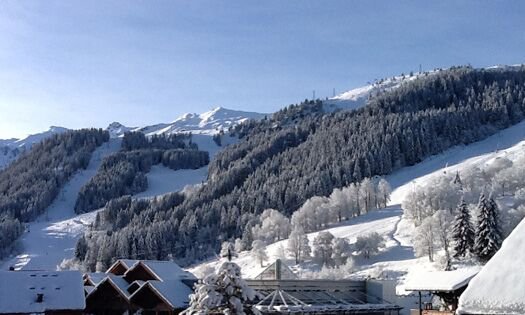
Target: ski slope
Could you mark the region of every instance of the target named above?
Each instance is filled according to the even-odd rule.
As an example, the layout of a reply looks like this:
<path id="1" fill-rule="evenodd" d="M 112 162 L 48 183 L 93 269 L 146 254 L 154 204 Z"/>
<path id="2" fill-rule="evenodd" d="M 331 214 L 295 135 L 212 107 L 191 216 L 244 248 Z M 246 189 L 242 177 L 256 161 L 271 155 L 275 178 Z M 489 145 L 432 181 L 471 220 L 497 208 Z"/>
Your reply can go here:
<path id="1" fill-rule="evenodd" d="M 95 175 L 104 157 L 119 150 L 121 139 L 110 139 L 110 141 L 97 148 L 93 153 L 87 169 L 78 171 L 61 190 L 58 196 L 42 215 L 33 222 L 27 224 L 27 230 L 20 239 L 21 250 L 20 254 L 7 260 L 0 264 L 1 269 L 8 269 L 11 265 L 16 269 L 39 270 L 56 270 L 58 264 L 64 259 L 72 256 L 77 239 L 94 220 L 96 212 L 79 215 L 75 214 L 74 207 L 80 189 L 87 181 Z"/>

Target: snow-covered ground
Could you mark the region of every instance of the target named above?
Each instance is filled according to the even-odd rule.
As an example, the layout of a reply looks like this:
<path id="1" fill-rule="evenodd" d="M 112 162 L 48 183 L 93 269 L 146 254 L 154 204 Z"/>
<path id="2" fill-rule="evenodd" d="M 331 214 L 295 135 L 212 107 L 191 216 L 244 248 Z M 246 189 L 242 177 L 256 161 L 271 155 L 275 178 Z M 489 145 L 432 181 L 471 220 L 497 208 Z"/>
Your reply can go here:
<path id="1" fill-rule="evenodd" d="M 373 83 L 370 82 L 363 86 L 345 92 L 335 96 L 327 100 L 323 101 L 323 107 L 326 112 L 332 112 L 338 110 L 349 110 L 358 108 L 364 106 L 369 97 L 378 93 L 395 89 L 399 87 L 404 83 L 412 81 L 421 76 L 435 73 L 435 71 L 429 72 L 415 73 L 412 75 L 404 75 L 396 76 L 373 82 Z"/>
<path id="2" fill-rule="evenodd" d="M 127 127 L 117 122 L 111 123 L 108 127 L 112 137 L 122 136 L 125 132 L 130 131 L 142 132 L 148 136 L 164 134 L 189 133 L 201 135 L 207 135 L 211 136 L 218 133 L 222 130 L 227 131 L 229 127 L 232 127 L 250 119 L 259 120 L 270 114 L 233 110 L 220 107 L 216 107 L 209 111 L 200 114 L 192 113 L 187 113 L 181 116 L 169 123 L 161 123 L 139 127 Z"/>
<path id="3" fill-rule="evenodd" d="M 146 174 L 148 182 L 148 189 L 145 191 L 134 195 L 135 198 L 149 198 L 165 194 L 182 190 L 186 185 L 195 185 L 200 184 L 207 179 L 208 168 L 207 166 L 193 170 L 179 170 L 175 171 L 160 164 L 152 166 L 151 172 Z"/>
<path id="4" fill-rule="evenodd" d="M 58 196 L 43 214 L 35 221 L 27 224 L 27 230 L 20 239 L 20 243 L 22 252 L 18 255 L 0 263 L 1 269 L 8 269 L 11 265 L 18 269 L 55 270 L 60 262 L 65 258 L 71 257 L 78 237 L 82 234 L 87 226 L 94 221 L 96 212 L 79 215 L 74 214 L 74 207 L 77 196 L 81 188 L 89 179 L 95 175 L 104 157 L 119 150 L 121 139 L 112 139 L 107 143 L 103 144 L 93 152 L 92 157 L 86 170 L 82 170 L 76 173 L 71 179 L 61 190 Z"/>

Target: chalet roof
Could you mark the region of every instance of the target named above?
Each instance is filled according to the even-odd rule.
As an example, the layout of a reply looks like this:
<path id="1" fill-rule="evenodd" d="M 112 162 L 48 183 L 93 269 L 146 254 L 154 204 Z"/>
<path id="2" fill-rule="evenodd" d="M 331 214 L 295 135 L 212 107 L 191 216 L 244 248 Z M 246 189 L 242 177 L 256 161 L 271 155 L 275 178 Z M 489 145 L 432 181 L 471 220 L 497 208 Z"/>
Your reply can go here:
<path id="1" fill-rule="evenodd" d="M 503 242 L 502 246 L 480 271 L 472 280 L 467 288 L 459 298 L 458 313 L 463 314 L 525 314 L 525 300 L 524 296 L 525 288 L 525 276 L 523 268 L 525 260 L 525 220 L 522 220 L 507 238 Z"/>
<path id="2" fill-rule="evenodd" d="M 132 266 L 140 260 L 124 259 L 118 259 L 107 269 L 106 274 L 111 273 L 112 270 L 118 265 L 122 265 L 127 270 Z"/>
<path id="3" fill-rule="evenodd" d="M 80 272 L 76 271 L 57 271 L 53 272 L 41 271 L 0 271 L 0 314 L 11 313 L 42 313 L 48 311 L 71 310 L 84 310 L 85 306 L 84 290 L 82 276 Z M 43 294 L 43 300 L 39 304 L 36 300 L 38 294 Z"/>
<path id="4" fill-rule="evenodd" d="M 176 280 L 190 279 L 195 280 L 196 278 L 193 274 L 184 270 L 177 264 L 171 261 L 165 261 L 143 260 L 139 260 L 134 263 L 128 270 L 126 273 L 127 274 L 136 268 L 143 266 L 154 274 L 156 278 L 161 281 Z"/>
<path id="5" fill-rule="evenodd" d="M 157 295 L 163 300 L 167 302 L 171 307 L 175 309 L 187 307 L 189 300 L 189 295 L 193 293 L 192 289 L 180 281 L 178 280 L 158 281 L 154 280 L 150 280 L 145 283 L 139 290 L 135 291 L 130 298 L 131 301 L 140 291 L 149 289 Z"/>
<path id="6" fill-rule="evenodd" d="M 90 294 L 95 288 L 94 286 L 84 286 L 84 290 L 86 295 Z"/>
<path id="7" fill-rule="evenodd" d="M 100 272 L 97 272 L 93 273 L 88 273 L 84 275 L 85 279 L 89 280 L 92 284 L 92 285 L 96 285 L 102 281 L 107 275 L 106 273 Z"/>
<path id="8" fill-rule="evenodd" d="M 405 286 L 405 290 L 410 291 L 434 291 L 449 292 L 457 290 L 466 286 L 469 282 L 479 271 L 479 267 L 473 267 L 471 268 L 467 268 L 449 271 L 418 272 L 410 275 Z"/>
<path id="9" fill-rule="evenodd" d="M 130 294 L 127 290 L 127 289 L 130 284 L 121 276 L 119 276 L 111 274 L 107 274 L 105 278 L 101 281 L 92 289 L 88 289 L 89 291 L 88 295 L 85 297 L 88 297 L 96 293 L 98 288 L 102 286 L 106 283 L 107 283 L 113 287 L 116 291 L 118 293 L 124 298 L 129 301 Z"/>
<path id="10" fill-rule="evenodd" d="M 130 283 L 129 283 L 121 276 L 111 275 L 107 275 L 107 279 L 111 281 L 119 290 L 126 298 L 129 298 L 130 294 L 127 289 L 129 287 Z"/>

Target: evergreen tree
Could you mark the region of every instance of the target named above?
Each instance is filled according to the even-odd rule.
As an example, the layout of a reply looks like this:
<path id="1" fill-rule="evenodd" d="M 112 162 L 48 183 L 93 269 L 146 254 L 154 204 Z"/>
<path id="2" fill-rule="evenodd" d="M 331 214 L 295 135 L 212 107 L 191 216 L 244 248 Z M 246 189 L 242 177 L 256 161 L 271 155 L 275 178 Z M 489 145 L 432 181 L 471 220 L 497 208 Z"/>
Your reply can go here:
<path id="1" fill-rule="evenodd" d="M 457 209 L 457 214 L 454 221 L 454 227 L 452 232 L 453 234 L 455 258 L 465 257 L 468 253 L 472 253 L 474 248 L 474 229 L 472 225 L 471 218 L 468 207 L 465 201 L 462 199 Z"/>
<path id="2" fill-rule="evenodd" d="M 474 250 L 479 260 L 486 263 L 498 250 L 501 246 L 502 240 L 502 236 L 499 223 L 498 213 L 499 211 L 497 205 L 492 197 L 488 200 L 487 200 L 484 194 L 481 194 L 479 202 L 478 229 L 476 235 Z"/>
<path id="3" fill-rule="evenodd" d="M 201 281 L 195 285 L 195 293 L 190 295 L 190 303 L 189 308 L 184 311 L 183 314 L 191 315 L 196 314 L 223 314 L 234 315 L 257 314 L 259 313 L 254 307 L 245 307 L 258 297 L 258 293 L 247 285 L 245 281 L 241 278 L 241 269 L 237 264 L 230 262 L 225 262 L 220 268 L 217 274 L 213 273 L 208 275 Z"/>

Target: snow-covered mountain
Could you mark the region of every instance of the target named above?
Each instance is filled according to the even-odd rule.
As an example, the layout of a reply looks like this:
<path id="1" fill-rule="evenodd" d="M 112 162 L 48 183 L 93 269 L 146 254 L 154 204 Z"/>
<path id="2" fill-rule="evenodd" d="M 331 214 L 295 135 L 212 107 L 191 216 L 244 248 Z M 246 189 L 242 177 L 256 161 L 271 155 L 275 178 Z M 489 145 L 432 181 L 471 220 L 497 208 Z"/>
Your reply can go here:
<path id="1" fill-rule="evenodd" d="M 417 73 L 413 73 L 406 75 L 401 75 L 374 81 L 376 82 L 368 82 L 366 85 L 346 91 L 327 100 L 323 101 L 324 111 L 331 112 L 338 110 L 349 110 L 358 108 L 364 106 L 366 102 L 370 97 L 379 93 L 395 89 L 406 83 L 414 80 L 422 76 L 430 75 L 438 71 L 434 71 Z"/>
<path id="2" fill-rule="evenodd" d="M 142 132 L 149 136 L 154 135 L 166 134 L 185 133 L 208 135 L 213 135 L 218 133 L 222 130 L 226 132 L 229 128 L 251 119 L 260 120 L 269 114 L 266 114 L 253 112 L 232 110 L 221 107 L 217 107 L 209 111 L 200 114 L 192 113 L 187 113 L 169 123 L 162 123 L 140 127 L 126 127 L 116 122 L 111 124 L 108 128 L 113 136 L 121 136 L 127 131 L 135 131 Z"/>
<path id="3" fill-rule="evenodd" d="M 12 161 L 18 157 L 20 153 L 30 149 L 32 145 L 41 141 L 55 134 L 59 134 L 67 131 L 70 129 L 55 126 L 51 126 L 48 130 L 39 133 L 33 134 L 21 139 L 14 138 L 10 139 L 0 139 L 0 169 L 1 169 L 8 165 Z"/>

